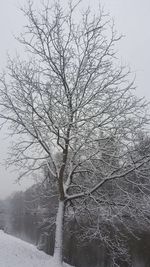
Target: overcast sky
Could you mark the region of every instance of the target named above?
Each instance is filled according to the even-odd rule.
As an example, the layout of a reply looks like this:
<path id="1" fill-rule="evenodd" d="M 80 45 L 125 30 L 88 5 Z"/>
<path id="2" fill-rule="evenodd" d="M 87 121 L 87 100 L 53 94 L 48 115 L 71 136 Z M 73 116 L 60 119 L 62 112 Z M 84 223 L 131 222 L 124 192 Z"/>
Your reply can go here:
<path id="1" fill-rule="evenodd" d="M 101 4 L 105 6 L 105 10 L 110 12 L 110 15 L 114 18 L 117 31 L 125 36 L 121 41 L 118 47 L 120 60 L 130 66 L 132 70 L 136 75 L 137 95 L 144 96 L 150 101 L 149 76 L 150 78 L 150 32 L 149 28 L 150 22 L 150 0 L 101 0 Z M 2 0 L 0 8 L 0 69 L 4 68 L 6 63 L 6 57 L 7 51 L 10 55 L 14 54 L 18 47 L 17 41 L 14 39 L 13 35 L 18 35 L 22 30 L 25 23 L 25 19 L 19 9 L 19 6 L 27 2 L 24 0 Z M 16 178 L 16 174 L 11 172 L 0 165 L 0 198 L 4 198 L 16 190 L 20 190 L 30 185 L 29 184 L 29 180 L 24 180 L 20 185 L 16 185 L 14 182 Z M 7 156 L 9 144 L 9 139 L 6 139 L 6 130 L 3 130 L 0 134 L 0 164 Z M 90 1 L 84 0 L 83 1 L 85 7 L 88 3 L 96 9 L 99 0 L 94 0 Z M 37 4 L 41 0 L 34 0 Z M 63 0 L 62 3 L 67 2 L 67 0 Z"/>

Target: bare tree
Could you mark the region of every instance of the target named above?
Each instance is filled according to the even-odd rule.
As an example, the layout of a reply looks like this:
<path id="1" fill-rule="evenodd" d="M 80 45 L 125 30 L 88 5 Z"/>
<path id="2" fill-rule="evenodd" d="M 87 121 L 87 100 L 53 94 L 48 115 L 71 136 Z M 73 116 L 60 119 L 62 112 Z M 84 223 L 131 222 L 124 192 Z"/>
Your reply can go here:
<path id="1" fill-rule="evenodd" d="M 130 78 L 130 71 L 125 67 L 119 64 L 114 47 L 120 38 L 115 31 L 113 22 L 100 8 L 95 16 L 89 9 L 76 18 L 76 11 L 80 8 L 78 4 L 69 3 L 66 11 L 56 2 L 53 6 L 43 5 L 39 12 L 35 10 L 31 2 L 23 11 L 28 20 L 28 24 L 18 41 L 26 47 L 26 59 L 9 59 L 6 73 L 1 76 L 0 95 L 0 112 L 1 124 L 8 123 L 11 133 L 15 137 L 11 155 L 9 162 L 14 164 L 24 171 L 20 174 L 20 178 L 35 171 L 39 172 L 46 163 L 57 186 L 59 203 L 56 221 L 56 228 L 54 256 L 61 266 L 62 263 L 63 230 L 65 207 L 74 200 L 83 200 L 89 198 L 96 202 L 95 192 L 102 200 L 107 201 L 104 195 L 106 184 L 119 182 L 139 168 L 149 160 L 149 156 L 141 156 L 136 159 L 132 160 L 131 154 L 139 129 L 143 128 L 148 120 L 146 113 L 147 105 L 144 100 L 138 99 L 133 95 L 134 85 Z"/>

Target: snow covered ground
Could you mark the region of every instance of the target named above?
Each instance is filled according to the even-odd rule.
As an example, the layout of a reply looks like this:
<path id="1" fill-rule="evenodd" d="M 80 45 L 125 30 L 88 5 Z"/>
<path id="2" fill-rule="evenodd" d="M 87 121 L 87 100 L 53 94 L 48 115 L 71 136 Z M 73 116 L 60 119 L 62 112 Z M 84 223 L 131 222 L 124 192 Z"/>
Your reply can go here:
<path id="1" fill-rule="evenodd" d="M 48 255 L 43 252 L 38 250 L 35 246 L 9 235 L 0 230 L 0 267 L 42 267 L 40 266 L 47 267 L 57 267 L 54 262 L 52 257 Z M 66 264 L 65 263 L 65 267 L 70 266 Z"/>

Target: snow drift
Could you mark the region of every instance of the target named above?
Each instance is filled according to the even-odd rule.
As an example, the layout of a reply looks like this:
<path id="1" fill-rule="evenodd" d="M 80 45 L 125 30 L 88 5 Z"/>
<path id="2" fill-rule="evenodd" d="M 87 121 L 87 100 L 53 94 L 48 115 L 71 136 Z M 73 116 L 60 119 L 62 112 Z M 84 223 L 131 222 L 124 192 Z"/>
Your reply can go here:
<path id="1" fill-rule="evenodd" d="M 57 267 L 56 263 L 54 261 L 53 257 L 50 256 L 41 251 L 40 251 L 33 245 L 25 242 L 21 240 L 7 234 L 0 230 L 0 267 L 42 267 L 40 266 L 49 267 Z M 65 264 L 65 266 L 70 266 L 66 264 Z"/>

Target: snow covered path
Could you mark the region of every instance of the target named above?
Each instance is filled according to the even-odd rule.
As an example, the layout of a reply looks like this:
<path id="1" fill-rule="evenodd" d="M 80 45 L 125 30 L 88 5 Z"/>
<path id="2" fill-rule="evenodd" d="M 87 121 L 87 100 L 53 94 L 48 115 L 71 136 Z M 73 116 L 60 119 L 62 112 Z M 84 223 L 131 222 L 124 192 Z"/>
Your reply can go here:
<path id="1" fill-rule="evenodd" d="M 54 267 L 55 265 L 53 259 L 53 257 L 49 256 L 43 252 L 38 250 L 35 246 L 32 245 L 14 237 L 7 234 L 2 231 L 0 231 L 0 267 L 42 267 L 40 266 L 47 267 Z"/>

